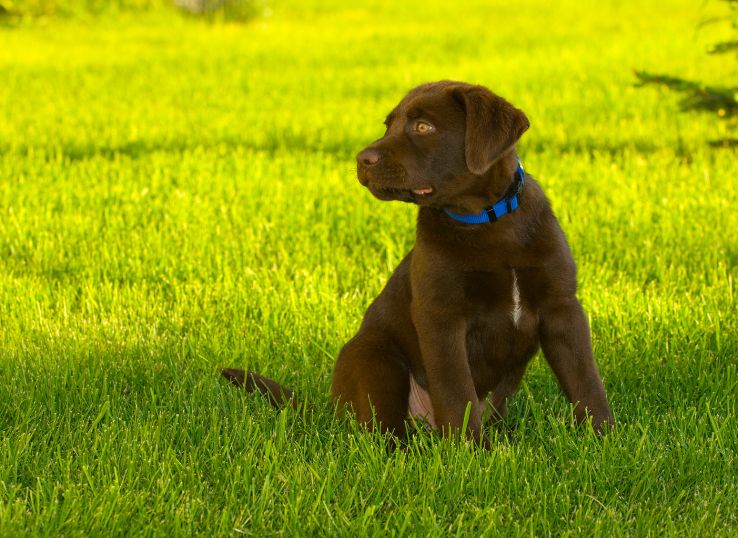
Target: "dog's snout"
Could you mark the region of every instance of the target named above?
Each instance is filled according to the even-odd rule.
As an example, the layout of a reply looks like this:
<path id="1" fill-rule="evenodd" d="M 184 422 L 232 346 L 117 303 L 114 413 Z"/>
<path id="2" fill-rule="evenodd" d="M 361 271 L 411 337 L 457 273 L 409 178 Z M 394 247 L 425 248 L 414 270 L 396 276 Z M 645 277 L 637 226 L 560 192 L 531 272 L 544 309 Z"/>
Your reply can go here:
<path id="1" fill-rule="evenodd" d="M 381 153 L 376 149 L 370 148 L 365 149 L 357 155 L 357 159 L 359 163 L 365 166 L 373 166 L 377 164 L 381 159 Z"/>

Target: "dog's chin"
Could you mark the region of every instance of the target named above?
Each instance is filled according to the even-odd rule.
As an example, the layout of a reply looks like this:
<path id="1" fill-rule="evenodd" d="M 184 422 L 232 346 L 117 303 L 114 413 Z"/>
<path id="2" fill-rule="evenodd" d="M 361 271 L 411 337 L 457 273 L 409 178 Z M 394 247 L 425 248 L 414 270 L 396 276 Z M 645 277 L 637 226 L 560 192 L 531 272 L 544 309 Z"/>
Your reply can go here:
<path id="1" fill-rule="evenodd" d="M 366 186 L 373 196 L 382 201 L 400 201 L 408 203 L 413 203 L 419 205 L 426 205 L 432 201 L 436 193 L 432 187 L 419 187 L 415 189 L 399 188 L 384 186 L 368 183 Z"/>

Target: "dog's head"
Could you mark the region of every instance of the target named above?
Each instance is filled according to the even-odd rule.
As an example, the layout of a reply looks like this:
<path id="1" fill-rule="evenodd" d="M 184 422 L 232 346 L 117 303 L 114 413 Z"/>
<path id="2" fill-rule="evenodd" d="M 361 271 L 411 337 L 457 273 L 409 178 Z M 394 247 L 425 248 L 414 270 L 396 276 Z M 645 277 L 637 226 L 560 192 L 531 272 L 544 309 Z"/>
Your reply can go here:
<path id="1" fill-rule="evenodd" d="M 425 205 L 441 206 L 453 201 L 454 197 L 466 192 L 487 173 L 497 161 L 512 150 L 516 142 L 530 125 L 524 113 L 484 87 L 458 82 L 442 81 L 420 85 L 410 91 L 386 118 L 386 134 L 357 154 L 358 180 L 380 200 L 398 200 Z"/>

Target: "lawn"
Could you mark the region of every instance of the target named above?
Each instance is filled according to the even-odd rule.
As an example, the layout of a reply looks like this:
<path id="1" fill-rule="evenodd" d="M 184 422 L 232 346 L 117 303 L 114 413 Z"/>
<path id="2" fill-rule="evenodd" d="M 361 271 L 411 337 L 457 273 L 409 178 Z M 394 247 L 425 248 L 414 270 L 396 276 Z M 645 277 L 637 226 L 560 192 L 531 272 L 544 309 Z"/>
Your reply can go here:
<path id="1" fill-rule="evenodd" d="M 675 535 L 734 536 L 738 533 L 738 211 L 737 150 L 707 143 L 729 134 L 718 118 L 679 112 L 677 97 L 659 88 L 635 88 L 635 68 L 727 85 L 738 76 L 736 61 L 704 53 L 727 29 L 719 24 L 696 28 L 703 18 L 724 11 L 714 2 L 546 2 L 411 3 L 383 1 L 369 5 L 315 0 L 296 6 L 274 0 L 268 12 L 244 24 L 200 21 L 164 9 L 32 20 L 0 28 L 0 535 L 87 536 L 142 535 L 509 536 Z M 518 147 L 525 167 L 545 188 L 579 263 L 580 299 L 591 321 L 596 358 L 619 426 L 603 439 L 571 424 L 569 407 L 544 359 L 536 358 L 511 406 L 504 432 L 491 431 L 492 451 L 418 434 L 406 450 L 388 453 L 383 440 L 334 417 L 328 398 L 333 359 L 413 240 L 415 207 L 376 201 L 355 180 L 354 154 L 383 133 L 383 117 L 410 87 L 442 77 L 485 84 L 527 112 L 532 124 Z M 218 368 L 229 364 L 253 368 L 296 389 L 309 408 L 274 412 L 261 398 L 234 390 L 219 378 Z"/>

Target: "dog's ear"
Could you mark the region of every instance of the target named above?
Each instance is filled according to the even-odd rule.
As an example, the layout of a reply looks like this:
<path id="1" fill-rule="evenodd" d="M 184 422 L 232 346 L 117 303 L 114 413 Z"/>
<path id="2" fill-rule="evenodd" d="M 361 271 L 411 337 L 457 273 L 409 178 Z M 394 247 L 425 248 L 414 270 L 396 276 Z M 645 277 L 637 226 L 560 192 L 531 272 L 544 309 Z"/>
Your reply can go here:
<path id="1" fill-rule="evenodd" d="M 491 166 L 514 145 L 521 136 L 529 127 L 529 121 L 525 114 L 501 97 L 497 96 L 482 86 L 462 86 L 452 90 L 453 96 L 464 108 L 466 116 L 465 141 L 465 158 L 468 169 L 476 175 L 481 175 L 488 171 Z"/>

